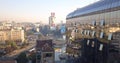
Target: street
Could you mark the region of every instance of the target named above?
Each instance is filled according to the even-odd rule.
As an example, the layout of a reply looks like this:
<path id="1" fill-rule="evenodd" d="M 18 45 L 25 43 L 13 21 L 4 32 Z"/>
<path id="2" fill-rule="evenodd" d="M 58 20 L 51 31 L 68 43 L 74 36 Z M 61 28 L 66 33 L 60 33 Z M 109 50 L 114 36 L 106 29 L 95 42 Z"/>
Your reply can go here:
<path id="1" fill-rule="evenodd" d="M 33 42 L 29 43 L 29 45 L 21 49 L 13 50 L 15 51 L 8 53 L 10 54 L 5 55 L 5 57 L 14 57 L 20 54 L 21 52 L 26 51 L 34 47 L 35 47 L 36 43 L 34 40 Z"/>

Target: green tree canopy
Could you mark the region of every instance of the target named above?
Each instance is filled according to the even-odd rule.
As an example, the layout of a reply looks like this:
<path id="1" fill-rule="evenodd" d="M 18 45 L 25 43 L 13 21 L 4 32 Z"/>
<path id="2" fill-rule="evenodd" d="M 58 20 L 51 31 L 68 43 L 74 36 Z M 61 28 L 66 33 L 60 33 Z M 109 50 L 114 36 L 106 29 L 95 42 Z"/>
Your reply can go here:
<path id="1" fill-rule="evenodd" d="M 28 61 L 28 60 L 27 56 L 25 52 L 21 53 L 17 58 L 17 63 L 27 63 Z"/>

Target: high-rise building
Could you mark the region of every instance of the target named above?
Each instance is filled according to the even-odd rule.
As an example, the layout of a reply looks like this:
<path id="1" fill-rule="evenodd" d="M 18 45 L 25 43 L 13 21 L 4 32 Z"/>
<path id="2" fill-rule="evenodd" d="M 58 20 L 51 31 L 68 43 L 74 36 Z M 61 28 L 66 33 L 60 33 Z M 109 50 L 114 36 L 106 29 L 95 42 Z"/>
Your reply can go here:
<path id="1" fill-rule="evenodd" d="M 115 63 L 120 63 L 119 58 L 120 60 L 120 40 L 117 38 L 120 38 L 120 34 L 119 36 L 120 30 L 120 0 L 100 0 L 94 3 L 89 5 L 82 8 L 77 9 L 67 15 L 66 19 L 67 33 L 66 32 L 67 36 L 66 39 L 67 45 L 66 52 L 70 55 L 76 55 L 81 56 L 79 57 L 83 59 L 78 59 L 83 62 L 79 62 L 81 63 L 112 63 L 117 62 Z"/>
<path id="2" fill-rule="evenodd" d="M 56 20 L 55 13 L 53 12 L 51 12 L 51 16 L 49 18 L 49 25 L 50 29 L 54 29 L 55 27 L 55 18 Z"/>

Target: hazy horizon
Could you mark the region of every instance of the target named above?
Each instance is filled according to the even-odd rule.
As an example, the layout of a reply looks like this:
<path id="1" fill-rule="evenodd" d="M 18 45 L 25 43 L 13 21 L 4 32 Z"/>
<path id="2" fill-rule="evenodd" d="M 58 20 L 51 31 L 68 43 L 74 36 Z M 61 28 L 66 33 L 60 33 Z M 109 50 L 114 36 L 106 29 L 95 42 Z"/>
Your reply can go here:
<path id="1" fill-rule="evenodd" d="M 71 12 L 78 8 L 80 8 L 87 5 L 92 3 L 96 1 L 99 1 L 97 0 L 75 0 L 77 1 L 73 0 L 0 0 L 0 11 L 1 9 L 0 16 L 0 21 L 9 20 L 7 21 L 23 22 L 39 22 L 41 21 L 43 23 L 48 23 L 48 17 L 50 16 L 51 12 L 55 12 L 56 20 L 55 24 L 56 23 L 60 23 L 61 19 L 64 23 L 65 21 L 66 15 Z"/>

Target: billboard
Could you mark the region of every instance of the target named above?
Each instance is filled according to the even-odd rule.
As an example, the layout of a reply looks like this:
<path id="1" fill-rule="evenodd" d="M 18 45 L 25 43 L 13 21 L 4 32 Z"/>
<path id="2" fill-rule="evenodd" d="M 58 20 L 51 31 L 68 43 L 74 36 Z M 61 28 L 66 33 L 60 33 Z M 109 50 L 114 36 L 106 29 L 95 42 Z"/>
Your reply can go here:
<path id="1" fill-rule="evenodd" d="M 65 25 L 62 25 L 61 28 L 60 32 L 62 33 L 60 34 L 64 34 L 66 32 L 66 28 Z"/>

